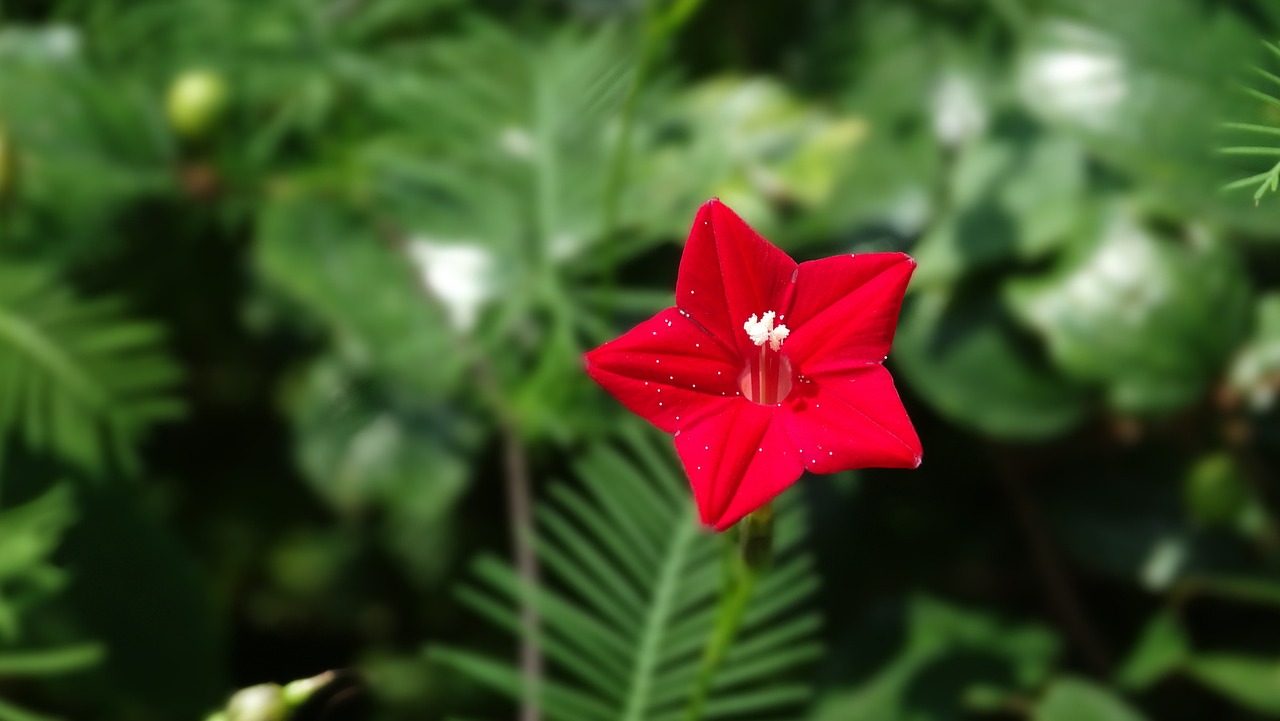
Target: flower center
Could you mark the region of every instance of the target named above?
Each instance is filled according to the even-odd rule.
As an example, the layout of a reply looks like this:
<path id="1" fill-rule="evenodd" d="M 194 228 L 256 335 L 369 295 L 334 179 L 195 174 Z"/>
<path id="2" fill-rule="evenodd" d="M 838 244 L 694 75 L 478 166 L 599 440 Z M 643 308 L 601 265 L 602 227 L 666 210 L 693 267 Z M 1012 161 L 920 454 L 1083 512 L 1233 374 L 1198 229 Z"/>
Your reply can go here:
<path id="1" fill-rule="evenodd" d="M 786 398 L 793 387 L 792 369 L 788 358 L 779 351 L 790 331 L 785 325 L 775 325 L 776 313 L 769 311 L 758 317 L 754 313 L 744 324 L 744 329 L 754 344 L 759 347 L 759 353 L 748 360 L 738 379 L 743 395 L 749 400 L 764 405 L 773 405 Z"/>

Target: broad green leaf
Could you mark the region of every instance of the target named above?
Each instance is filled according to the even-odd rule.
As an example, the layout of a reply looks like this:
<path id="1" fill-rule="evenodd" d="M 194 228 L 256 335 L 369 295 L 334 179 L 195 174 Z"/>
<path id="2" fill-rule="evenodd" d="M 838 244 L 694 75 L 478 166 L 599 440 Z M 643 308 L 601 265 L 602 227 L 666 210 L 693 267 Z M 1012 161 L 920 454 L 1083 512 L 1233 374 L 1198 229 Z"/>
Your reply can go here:
<path id="1" fill-rule="evenodd" d="M 913 282 L 920 287 L 956 281 L 967 273 L 1012 261 L 1031 261 L 1041 257 L 1069 240 L 1080 224 L 1085 202 L 1085 157 L 1077 141 L 1060 134 L 1046 134 L 1031 127 L 1011 120 L 992 134 L 960 147 L 951 179 L 951 208 L 912 252 L 920 265 Z"/>
<path id="2" fill-rule="evenodd" d="M 836 688 L 822 697 L 811 718 L 815 721 L 960 721 L 976 697 L 1029 691 L 1044 682 L 1059 651 L 1060 641 L 1051 631 L 1038 625 L 1012 625 L 977 610 L 958 608 L 923 595 L 909 600 L 906 616 L 906 639 L 893 659 L 886 663 L 865 683 L 853 689 Z"/>
<path id="3" fill-rule="evenodd" d="M 537 642 L 551 669 L 538 697 L 542 712 L 549 720 L 599 719 L 603 721 L 680 718 L 693 687 L 716 619 L 716 601 L 721 591 L 723 538 L 701 530 L 682 474 L 654 443 L 654 434 L 630 433 L 622 452 L 600 447 L 587 454 L 577 470 L 584 486 L 553 485 L 549 501 L 540 507 L 536 547 L 543 570 L 543 583 L 530 589 L 506 563 L 486 555 L 473 568 L 483 586 L 464 586 L 458 595 L 464 604 L 493 623 L 515 634 L 528 633 L 515 607 L 526 598 L 541 619 Z M 713 677 L 706 712 L 708 717 L 754 711 L 786 714 L 808 699 L 809 688 L 787 680 L 821 653 L 818 615 L 807 608 L 818 588 L 811 560 L 799 548 L 804 533 L 798 511 L 784 495 L 776 539 L 777 564 L 757 583 L 740 628 Z M 511 698 L 522 698 L 522 678 L 512 666 L 466 650 L 435 648 L 432 658 Z"/>
<path id="4" fill-rule="evenodd" d="M 1102 214 L 1091 240 L 1075 245 L 1052 272 L 1043 277 L 1014 280 L 1005 289 L 1011 311 L 1042 335 L 1057 366 L 1079 380 L 1104 384 L 1110 405 L 1125 412 L 1148 413 L 1176 410 L 1197 398 L 1226 361 L 1227 355 L 1246 332 L 1250 310 L 1250 287 L 1238 257 L 1217 239 L 1192 232 L 1189 238 L 1168 238 L 1144 226 L 1130 209 L 1116 207 Z"/>
<path id="5" fill-rule="evenodd" d="M 1187 673 L 1202 684 L 1231 699 L 1242 706 L 1267 715 L 1280 714 L 1280 660 L 1273 658 L 1262 658 L 1224 654 L 1202 654 L 1191 658 L 1186 667 Z"/>
<path id="6" fill-rule="evenodd" d="M 1017 76 L 1023 102 L 1043 119 L 1078 136 L 1099 158 L 1143 183 L 1145 191 L 1160 198 L 1164 210 L 1186 217 L 1206 217 L 1238 227 L 1264 232 L 1274 229 L 1280 210 L 1273 204 L 1255 209 L 1245 192 L 1224 195 L 1218 191 L 1224 183 L 1263 170 L 1273 164 L 1240 166 L 1238 157 L 1218 154 L 1219 146 L 1247 144 L 1247 136 L 1230 136 L 1220 130 L 1224 120 L 1252 122 L 1264 116 L 1266 104 L 1240 90 L 1251 66 L 1264 66 L 1267 53 L 1257 32 L 1228 4 L 1134 0 L 1118 4 L 1109 0 L 1053 0 L 1022 38 Z"/>
<path id="7" fill-rule="evenodd" d="M 475 422 L 450 405 L 414 402 L 412 394 L 351 371 L 338 358 L 322 357 L 305 370 L 288 398 L 295 437 L 295 453 L 300 468 L 319 496 L 340 515 L 352 519 L 376 514 L 378 529 L 415 580 L 430 585 L 450 565 L 454 510 L 471 477 L 466 459 L 479 438 Z"/>
<path id="8" fill-rule="evenodd" d="M 1175 614 L 1170 611 L 1162 611 L 1149 620 L 1116 674 L 1116 681 L 1119 686 L 1129 691 L 1141 691 L 1180 668 L 1190 653 L 1189 642 Z"/>
<path id="9" fill-rule="evenodd" d="M 1033 721 L 1144 721 L 1144 717 L 1106 689 L 1084 680 L 1072 678 L 1063 678 L 1054 682 L 1036 706 L 1032 715 Z"/>
<path id="10" fill-rule="evenodd" d="M 892 357 L 907 383 L 942 414 L 957 423 L 993 436 L 1019 440 L 1039 440 L 1062 434 L 1080 423 L 1087 410 L 1087 396 L 1077 384 L 1060 377 L 1042 361 L 1033 341 L 1018 331 L 995 298 L 931 290 L 912 296 L 903 310 Z"/>

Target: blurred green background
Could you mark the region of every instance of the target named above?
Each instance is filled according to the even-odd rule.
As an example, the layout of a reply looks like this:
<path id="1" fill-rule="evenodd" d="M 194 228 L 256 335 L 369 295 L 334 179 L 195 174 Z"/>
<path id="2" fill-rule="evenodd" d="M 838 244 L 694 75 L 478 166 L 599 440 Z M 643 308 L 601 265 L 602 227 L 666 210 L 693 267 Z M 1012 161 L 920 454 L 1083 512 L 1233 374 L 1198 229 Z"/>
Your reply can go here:
<path id="1" fill-rule="evenodd" d="M 1280 59 L 1263 41 L 1280 35 L 1280 0 L 573 0 L 530 2 L 438 0 L 0 0 L 0 721 L 205 719 L 238 688 L 343 671 L 319 692 L 225 710 L 223 720 L 510 718 L 523 688 L 516 662 L 522 603 L 536 611 L 545 720 L 682 719 L 721 594 L 721 540 L 699 532 L 668 439 L 648 430 L 584 376 L 579 355 L 670 303 L 681 245 L 698 204 L 716 195 L 798 260 L 852 251 L 906 250 L 919 260 L 889 364 L 926 448 L 922 469 L 805 478 L 783 497 L 777 556 L 713 680 L 704 718 L 834 721 L 1223 721 L 1280 718 L 1280 410 L 1280 199 L 1267 192 L 1280 177 Z M 525 595 L 512 562 L 536 538 L 539 590 Z"/>

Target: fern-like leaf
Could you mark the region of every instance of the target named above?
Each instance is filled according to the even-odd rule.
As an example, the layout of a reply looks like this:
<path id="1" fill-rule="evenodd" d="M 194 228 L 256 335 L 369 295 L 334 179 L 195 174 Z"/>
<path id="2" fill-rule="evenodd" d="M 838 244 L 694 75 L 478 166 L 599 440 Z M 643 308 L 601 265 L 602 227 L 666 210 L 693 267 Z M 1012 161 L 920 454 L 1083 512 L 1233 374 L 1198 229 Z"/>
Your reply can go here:
<path id="1" fill-rule="evenodd" d="M 104 655 L 104 647 L 100 643 L 86 642 L 53 647 L 16 649 L 8 647 L 11 641 L 20 641 L 22 628 L 19 623 L 22 612 L 43 602 L 62 585 L 63 573 L 48 560 L 75 516 L 70 486 L 56 485 L 41 496 L 14 508 L 0 509 L 0 604 L 0 686 L 9 679 L 45 677 L 71 673 L 99 663 Z M 0 721 L 53 721 L 47 717 L 9 703 L 0 696 Z"/>
<path id="2" fill-rule="evenodd" d="M 539 707 L 549 721 L 679 720 L 694 686 L 713 627 L 724 579 L 724 539 L 701 530 L 681 470 L 649 434 L 628 427 L 625 453 L 608 448 L 596 448 L 576 468 L 584 487 L 558 483 L 539 510 L 538 554 L 548 579 L 542 586 L 528 590 L 507 563 L 489 555 L 478 560 L 473 571 L 482 584 L 465 586 L 458 592 L 463 603 L 495 624 L 516 634 L 523 633 L 515 605 L 527 596 L 542 619 L 536 638 L 552 670 L 538 685 Z M 777 540 L 778 563 L 757 585 L 740 630 L 713 678 L 704 716 L 714 718 L 793 711 L 809 697 L 809 687 L 793 680 L 794 672 L 821 653 L 816 637 L 821 619 L 808 605 L 819 584 L 810 558 L 798 548 L 803 528 L 797 510 L 782 508 Z M 521 697 L 521 675 L 508 663 L 456 648 L 436 648 L 432 657 L 485 685 L 514 698 Z"/>
<path id="3" fill-rule="evenodd" d="M 1223 128 L 1248 143 L 1220 148 L 1221 154 L 1273 163 L 1269 169 L 1226 184 L 1222 190 L 1231 191 L 1248 187 L 1255 187 L 1254 200 L 1256 206 L 1266 193 L 1280 190 L 1280 162 L 1273 160 L 1280 156 L 1280 147 L 1257 144 L 1258 140 L 1280 136 L 1280 127 L 1259 123 L 1225 122 Z M 1280 76 L 1259 67 L 1254 69 L 1255 73 L 1265 81 L 1264 88 L 1245 87 L 1243 92 L 1258 101 L 1266 114 L 1272 117 L 1280 107 Z M 1264 46 L 1273 56 L 1280 57 L 1280 43 L 1265 42 Z"/>
<path id="4" fill-rule="evenodd" d="M 92 473 L 102 473 L 117 464 L 127 472 L 134 468 L 133 444 L 152 423 L 175 416 L 181 408 L 168 391 L 179 375 L 176 367 L 162 351 L 159 327 L 126 319 L 119 303 L 109 300 L 83 301 L 60 283 L 53 272 L 41 266 L 0 266 L 0 448 L 15 435 L 36 452 L 49 452 Z"/>

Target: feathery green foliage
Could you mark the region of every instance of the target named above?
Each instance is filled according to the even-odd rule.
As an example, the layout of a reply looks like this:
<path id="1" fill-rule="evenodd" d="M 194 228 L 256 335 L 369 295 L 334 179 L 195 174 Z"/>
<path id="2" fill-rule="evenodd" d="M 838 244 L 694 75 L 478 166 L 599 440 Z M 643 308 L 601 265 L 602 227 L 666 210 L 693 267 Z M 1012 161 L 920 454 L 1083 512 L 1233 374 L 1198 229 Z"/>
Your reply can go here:
<path id="1" fill-rule="evenodd" d="M 536 548 L 548 578 L 528 596 L 542 619 L 538 630 L 522 629 L 512 606 L 529 592 L 506 562 L 484 555 L 473 566 L 479 585 L 465 585 L 458 594 L 463 603 L 495 624 L 514 633 L 533 633 L 553 671 L 539 686 L 540 708 L 551 721 L 679 720 L 700 673 L 704 648 L 712 634 L 725 575 L 726 538 L 701 530 L 680 469 L 653 433 L 629 424 L 622 450 L 601 446 L 588 453 L 576 468 L 583 488 L 560 482 L 540 509 Z M 791 681 L 792 674 L 822 653 L 817 634 L 821 618 L 808 606 L 818 586 L 811 559 L 802 549 L 803 524 L 799 507 L 782 510 L 777 533 L 777 565 L 763 575 L 750 599 L 741 628 L 712 678 L 706 718 L 733 718 L 754 712 L 792 713 L 811 696 L 808 684 Z M 514 699 L 522 697 L 521 675 L 506 663 L 465 649 L 432 648 L 431 657 Z"/>
<path id="2" fill-rule="evenodd" d="M 22 613 L 47 599 L 64 585 L 66 574 L 49 560 L 65 530 L 75 519 L 71 489 L 66 485 L 57 485 L 37 498 L 15 507 L 0 510 L 0 605 L 0 681 L 6 678 L 39 678 L 74 672 L 100 663 L 105 650 L 97 643 L 75 643 L 53 647 L 23 648 Z M 21 708 L 0 698 L 0 721 L 47 721 L 48 717 Z"/>
<path id="3" fill-rule="evenodd" d="M 114 300 L 82 300 L 60 283 L 53 270 L 35 265 L 0 265 L 0 444 L 18 438 L 34 451 L 51 453 L 91 473 L 103 473 L 115 467 L 128 471 L 135 466 L 133 445 L 152 423 L 175 416 L 181 408 L 169 392 L 179 373 L 161 348 L 161 330 L 155 325 L 128 319 Z"/>
<path id="4" fill-rule="evenodd" d="M 1267 192 L 1276 192 L 1280 187 L 1280 161 L 1276 161 L 1268 170 L 1229 183 L 1223 188 L 1227 191 L 1256 186 L 1253 198 L 1256 205 Z M 1265 81 L 1261 88 L 1245 87 L 1244 92 L 1262 103 L 1274 112 L 1280 108 L 1280 76 L 1258 66 L 1254 73 Z M 1256 123 L 1226 122 L 1223 127 L 1238 136 L 1245 137 L 1254 142 L 1280 136 L 1280 126 Z M 1270 163 L 1272 158 L 1280 156 L 1280 147 L 1265 145 L 1233 145 L 1219 149 L 1222 154 L 1256 159 Z M 1264 42 L 1265 48 L 1273 55 L 1280 59 L 1280 43 Z"/>

